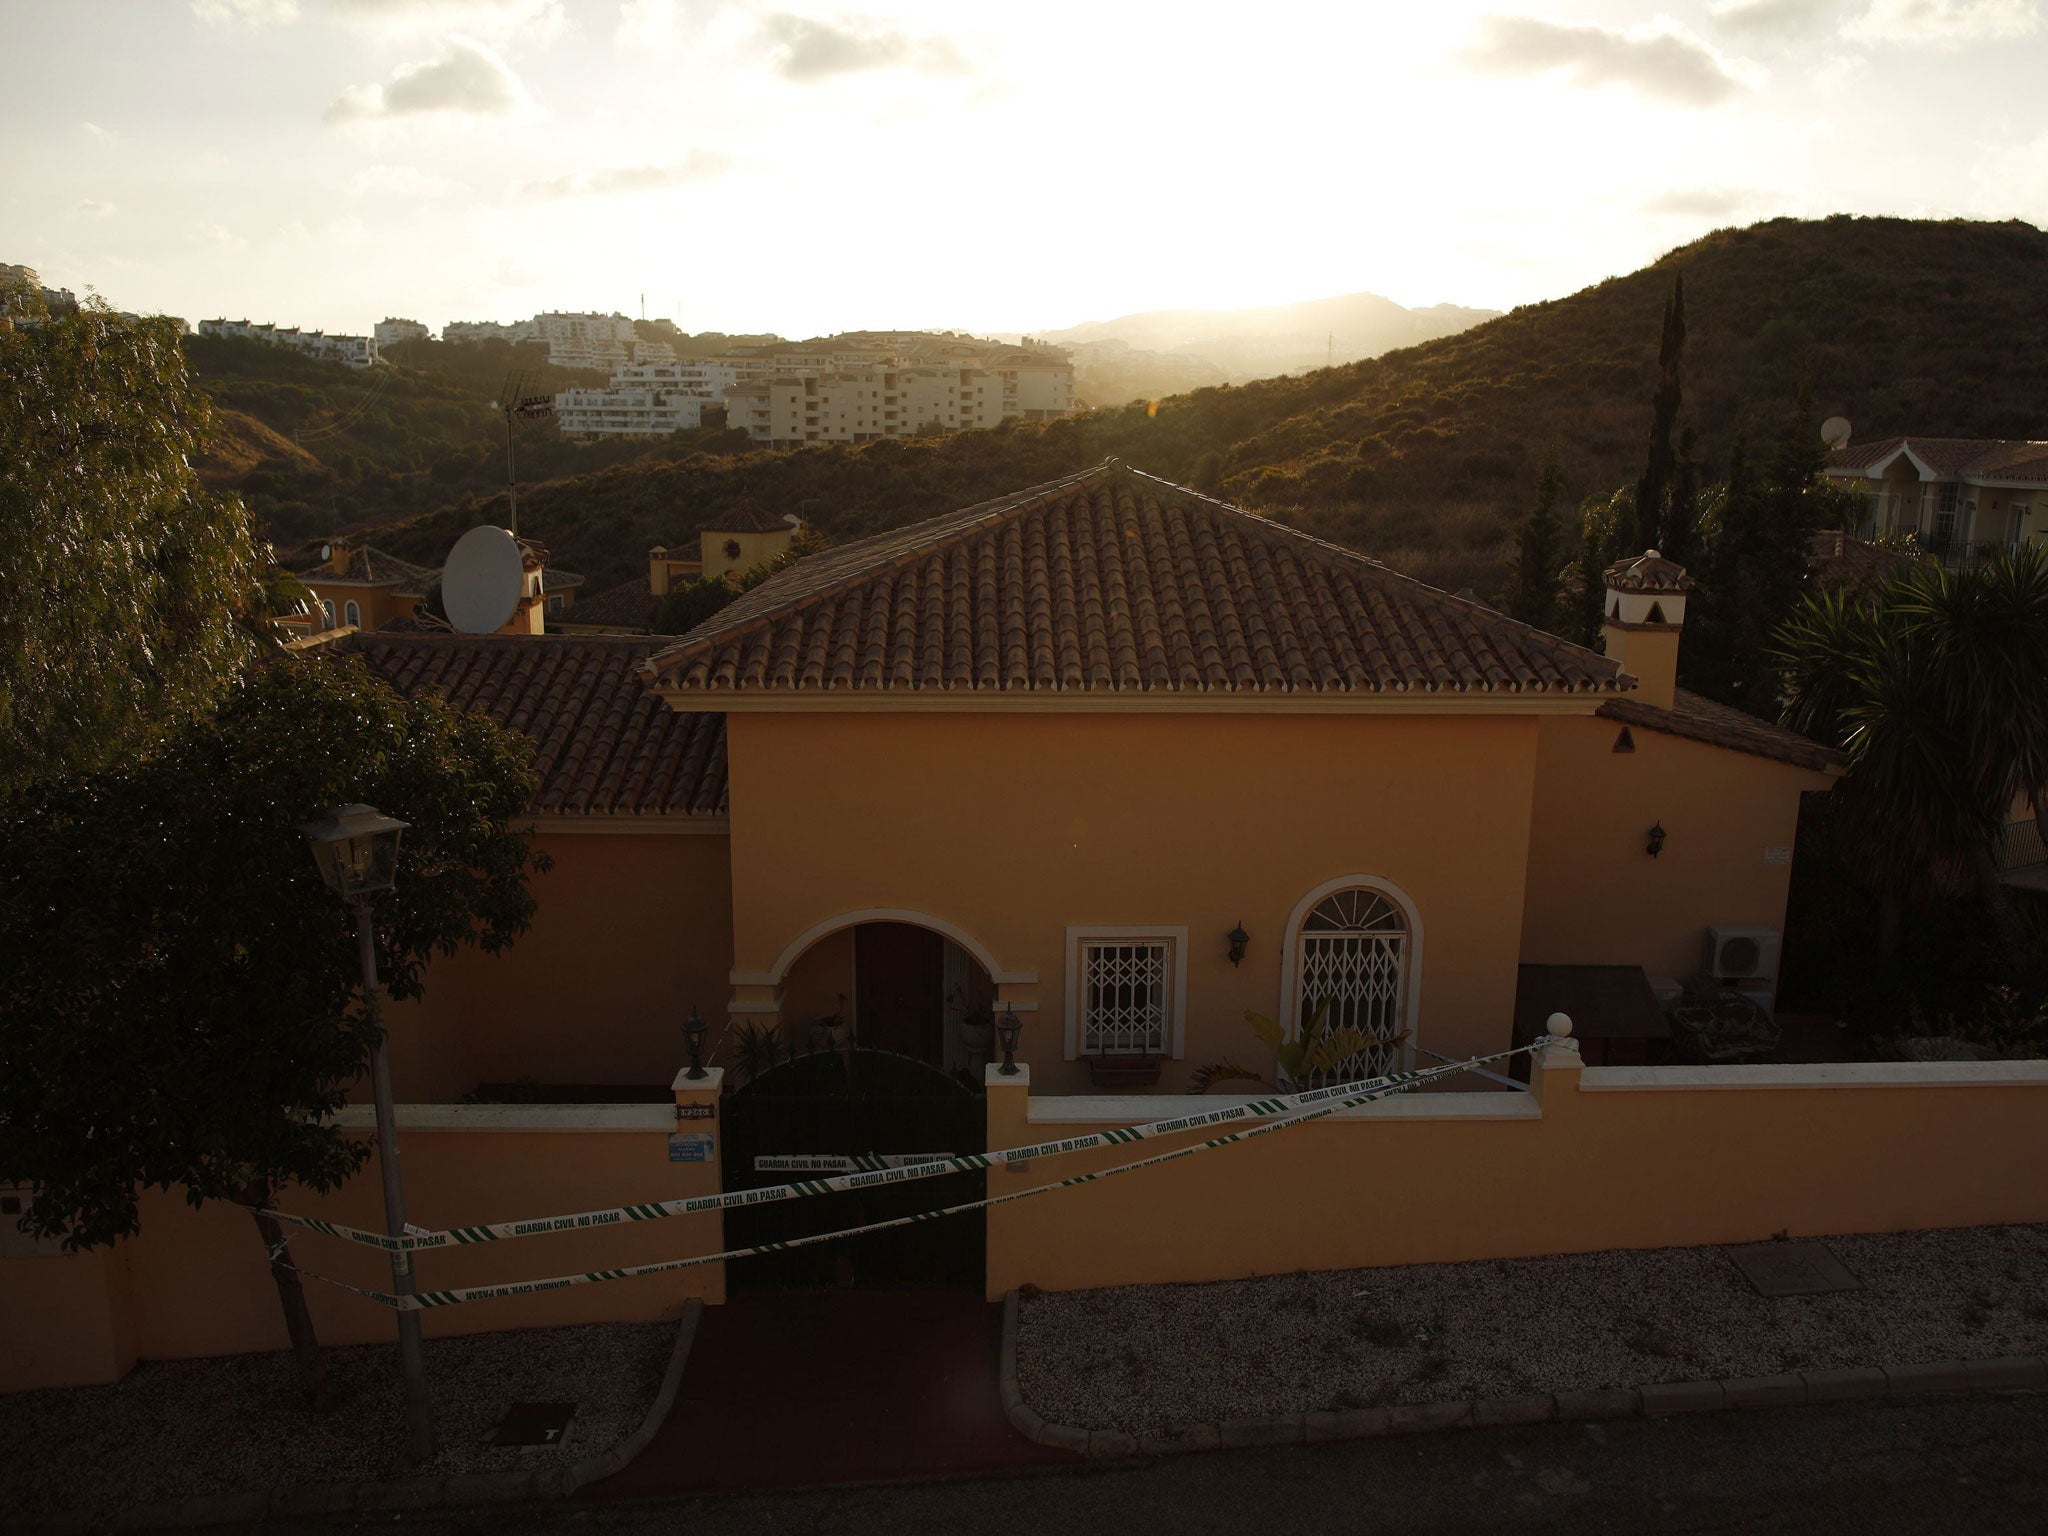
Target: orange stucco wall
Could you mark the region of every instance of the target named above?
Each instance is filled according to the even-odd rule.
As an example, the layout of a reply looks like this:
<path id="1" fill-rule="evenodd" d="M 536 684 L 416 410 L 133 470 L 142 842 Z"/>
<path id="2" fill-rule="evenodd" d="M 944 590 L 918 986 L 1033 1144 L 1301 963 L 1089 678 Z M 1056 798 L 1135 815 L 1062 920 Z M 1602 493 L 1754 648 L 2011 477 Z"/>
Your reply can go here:
<path id="1" fill-rule="evenodd" d="M 347 624 L 346 603 L 356 601 L 360 612 L 360 628 L 367 632 L 376 630 L 391 618 L 410 617 L 419 606 L 419 599 L 412 596 L 400 596 L 388 587 L 361 586 L 306 577 L 306 583 L 315 596 L 317 609 L 319 600 L 332 601 L 337 625 Z"/>
<path id="2" fill-rule="evenodd" d="M 553 870 L 534 879 L 537 912 L 530 930 L 499 956 L 468 949 L 429 965 L 425 996 L 388 1014 L 396 1097 L 421 1102 L 458 1100 L 482 1082 L 530 1079 L 542 1084 L 645 1084 L 664 1091 L 685 1056 L 680 1025 L 693 1001 L 715 1026 L 724 1015 L 731 950 L 727 839 L 714 833 L 541 832 L 535 846 L 554 858 Z"/>
<path id="3" fill-rule="evenodd" d="M 1827 1067 L 1549 1069 L 1537 1072 L 1540 1096 L 1468 1093 L 1431 1095 L 1370 1106 L 1356 1119 L 1315 1122 L 1153 1168 L 992 1208 L 988 1216 L 988 1294 L 1030 1283 L 1052 1291 L 1122 1284 L 1201 1281 L 1295 1271 L 1763 1240 L 1782 1230 L 1797 1236 L 2048 1220 L 2048 1063 Z M 998 1196 L 1201 1139 L 1197 1134 L 991 1170 L 988 1191 Z M 991 1088 L 989 1145 L 993 1150 L 1101 1129 L 1103 1123 L 1026 1119 L 1026 1092 Z M 1570 1309 L 1571 1297 L 1529 1299 Z"/>
<path id="4" fill-rule="evenodd" d="M 1801 792 L 1829 788 L 1828 775 L 1634 726 L 1634 753 L 1612 750 L 1623 726 L 1611 719 L 1548 718 L 1541 722 L 1522 929 L 1523 960 L 1532 963 L 1638 964 L 1653 976 L 1683 977 L 1702 965 L 1707 924 L 1783 926 L 1791 865 L 1767 863 L 1767 850 L 1793 848 Z M 1646 834 L 1657 823 L 1669 834 L 1659 858 L 1646 853 Z"/>
<path id="5" fill-rule="evenodd" d="M 1221 1054 L 1251 1059 L 1259 1050 L 1242 1014 L 1280 1010 L 1282 932 L 1292 909 L 1316 885 L 1360 873 L 1394 882 L 1417 906 L 1425 931 L 1419 983 L 1421 1043 L 1453 1053 L 1505 1044 L 1511 1026 L 1537 738 L 1533 717 L 1444 717 L 946 714 L 730 714 L 735 972 L 763 975 L 806 930 L 857 910 L 910 909 L 955 925 L 991 955 L 999 972 L 1037 972 L 1036 985 L 1005 985 L 1003 998 L 1030 1003 L 1022 1052 L 1049 1091 L 1077 1091 L 1088 1081 L 1084 1064 L 1063 1060 L 1067 925 L 1179 925 L 1188 928 L 1186 1058 L 1167 1067 L 1161 1089 L 1180 1089 L 1188 1067 Z M 1225 934 L 1241 920 L 1253 938 L 1243 965 L 1227 962 Z"/>
<path id="6" fill-rule="evenodd" d="M 145 1194 L 139 1235 L 107 1251 L 55 1258 L 0 1260 L 0 1314 L 9 1319 L 0 1353 L 0 1391 L 118 1379 L 135 1360 L 271 1351 L 288 1346 L 279 1305 L 254 1222 L 239 1208 L 217 1203 L 193 1211 L 177 1193 Z M 584 1114 L 576 1107 L 541 1106 L 498 1109 L 507 1129 L 409 1130 L 402 1105 L 400 1141 L 411 1221 L 428 1228 L 542 1217 L 715 1192 L 720 1186 L 717 1162 L 670 1163 L 666 1151 L 671 1130 L 717 1132 L 717 1121 L 661 1122 L 658 1105 L 638 1111 L 648 1125 L 636 1130 L 539 1130 L 518 1128 L 541 1114 Z M 537 1279 L 719 1250 L 723 1220 L 715 1213 L 425 1252 L 416 1259 L 422 1289 Z M 653 1321 L 675 1318 L 690 1297 L 723 1301 L 723 1267 L 716 1264 L 659 1275 L 434 1309 L 422 1314 L 427 1336 L 605 1321 Z M 318 1334 L 328 1344 L 380 1341 L 393 1337 L 390 1310 L 333 1286 L 311 1283 L 307 1290 Z M 388 1291 L 389 1265 L 378 1252 L 305 1230 L 290 1233 L 295 1263 L 338 1280 Z M 382 1231 L 381 1184 L 373 1157 L 346 1186 L 327 1197 L 296 1190 L 279 1200 L 282 1209 Z M 39 1339 L 16 1325 L 34 1318 Z"/>

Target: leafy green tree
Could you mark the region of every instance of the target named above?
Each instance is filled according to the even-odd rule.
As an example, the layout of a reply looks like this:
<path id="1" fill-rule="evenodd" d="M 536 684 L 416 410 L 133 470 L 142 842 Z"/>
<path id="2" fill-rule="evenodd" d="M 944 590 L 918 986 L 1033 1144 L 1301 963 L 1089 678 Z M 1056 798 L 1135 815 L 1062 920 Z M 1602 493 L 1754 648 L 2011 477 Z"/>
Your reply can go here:
<path id="1" fill-rule="evenodd" d="M 1961 574 L 1923 565 L 1863 598 L 1833 588 L 1810 595 L 1776 639 L 1787 685 L 1783 722 L 1844 751 L 1849 771 L 1836 792 L 1842 842 L 1882 901 L 1884 950 L 1895 954 L 1902 912 L 1912 904 L 1965 893 L 1983 900 L 2004 920 L 2011 913 L 1994 859 L 1997 834 L 2015 801 L 2040 808 L 2048 787 L 2048 558 L 2028 547 Z"/>
<path id="2" fill-rule="evenodd" d="M 1504 606 L 1509 616 L 1544 630 L 1555 630 L 1563 620 L 1562 535 L 1555 508 L 1561 481 L 1555 460 L 1546 465 L 1538 488 L 1536 500 L 1517 530 L 1516 554 Z"/>
<path id="3" fill-rule="evenodd" d="M 713 577 L 673 586 L 658 604 L 652 622 L 652 631 L 657 634 L 683 635 L 729 604 L 740 594 L 721 578 Z"/>
<path id="4" fill-rule="evenodd" d="M 394 999 L 421 995 L 427 958 L 473 944 L 496 952 L 526 928 L 535 907 L 526 876 L 546 863 L 513 826 L 535 790 L 529 742 L 478 714 L 456 712 L 435 694 L 408 700 L 372 676 L 357 658 L 282 658 L 252 669 L 212 717 L 188 724 L 151 756 L 98 772 L 44 780 L 0 810 L 0 1180 L 35 1189 L 22 1226 L 80 1249 L 136 1232 L 141 1188 L 180 1188 L 193 1206 L 215 1199 L 262 1206 L 287 1185 L 330 1191 L 357 1170 L 368 1151 L 324 1122 L 366 1070 L 376 1027 L 364 1015 L 351 915 L 322 882 L 297 825 L 333 804 L 364 801 L 407 822 L 395 889 L 375 902 L 382 980 Z M 318 1401 L 322 1374 L 316 1338 L 281 1231 L 258 1219 L 308 1394 Z"/>
<path id="5" fill-rule="evenodd" d="M 186 376 L 177 323 L 168 319 L 123 320 L 96 303 L 73 313 L 0 324 L 0 542 L 9 578 L 0 612 L 0 795 L 46 775 L 93 768 L 148 745 L 168 724 L 219 699 L 252 651 L 251 635 L 234 620 L 251 609 L 262 562 L 240 501 L 208 492 L 193 467 L 212 433 L 211 406 Z"/>
<path id="6" fill-rule="evenodd" d="M 1658 359 L 1659 379 L 1653 398 L 1653 416 L 1646 467 L 1637 487 L 1635 542 L 1638 550 L 1660 547 L 1668 491 L 1677 462 L 1671 439 L 1682 400 L 1681 369 L 1686 332 L 1683 280 L 1681 273 L 1674 278 L 1673 290 L 1665 306 Z"/>

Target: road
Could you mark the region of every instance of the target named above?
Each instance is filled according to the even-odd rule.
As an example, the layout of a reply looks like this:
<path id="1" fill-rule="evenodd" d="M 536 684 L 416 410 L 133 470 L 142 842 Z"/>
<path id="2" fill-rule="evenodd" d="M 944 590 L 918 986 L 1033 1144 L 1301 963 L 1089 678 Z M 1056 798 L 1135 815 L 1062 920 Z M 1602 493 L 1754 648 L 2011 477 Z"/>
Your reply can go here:
<path id="1" fill-rule="evenodd" d="M 401 1528 L 411 1536 L 859 1536 L 1093 1536 L 1101 1532 L 1231 1536 L 1376 1530 L 1446 1536 L 1501 1532 L 1646 1533 L 1852 1533 L 1857 1536 L 1956 1531 L 1978 1536 L 2048 1532 L 2048 1394 L 1896 1401 L 1437 1434 L 1330 1445 L 1205 1454 L 1008 1478 L 641 1503 L 565 1504 L 262 1527 L 266 1532 L 319 1533 Z"/>

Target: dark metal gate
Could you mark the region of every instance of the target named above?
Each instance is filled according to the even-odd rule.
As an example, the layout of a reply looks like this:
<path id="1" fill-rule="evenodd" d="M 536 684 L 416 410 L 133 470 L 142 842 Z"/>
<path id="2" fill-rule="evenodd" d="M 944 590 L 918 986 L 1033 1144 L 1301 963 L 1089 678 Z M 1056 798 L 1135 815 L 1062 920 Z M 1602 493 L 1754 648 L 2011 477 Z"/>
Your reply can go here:
<path id="1" fill-rule="evenodd" d="M 885 1050 L 859 1049 L 805 1054 L 771 1069 L 727 1098 L 722 1106 L 723 1184 L 729 1192 L 830 1175 L 831 1169 L 761 1168 L 757 1158 L 847 1158 L 983 1151 L 986 1135 L 984 1096 L 926 1063 Z M 856 1288 L 982 1288 L 985 1270 L 985 1213 L 977 1211 L 876 1233 L 731 1262 L 728 1281 L 735 1290 Z M 858 1226 L 980 1199 L 985 1191 L 985 1174 L 972 1172 L 729 1210 L 725 1213 L 725 1247 L 736 1248 Z"/>

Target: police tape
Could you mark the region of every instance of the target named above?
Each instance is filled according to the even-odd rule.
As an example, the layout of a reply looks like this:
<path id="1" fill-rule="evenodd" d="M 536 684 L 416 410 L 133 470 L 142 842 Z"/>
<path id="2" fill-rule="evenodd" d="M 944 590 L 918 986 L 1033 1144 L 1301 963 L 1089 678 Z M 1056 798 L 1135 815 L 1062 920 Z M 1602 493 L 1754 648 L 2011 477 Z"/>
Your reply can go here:
<path id="1" fill-rule="evenodd" d="M 802 1180 L 756 1189 L 628 1205 L 554 1217 L 456 1227 L 400 1237 L 267 1208 L 260 1214 L 343 1240 L 388 1251 L 421 1251 L 726 1210 L 911 1181 L 1146 1140 L 1230 1122 L 1281 1115 L 1397 1078 L 1389 1076 L 1290 1094 L 1276 1095 L 1133 1127 L 1117 1128 L 1035 1145 L 992 1152 L 952 1154 L 901 1166 L 864 1169 L 825 1179 Z M 1460 1072 L 1536 1049 L 1532 1044 L 1450 1065 L 1449 1071 Z"/>
<path id="2" fill-rule="evenodd" d="M 425 1310 L 471 1302 L 528 1295 L 760 1256 L 934 1221 L 1160 1165 L 1290 1128 L 1464 1072 L 1471 1063 L 1461 1062 L 1388 1076 L 1334 1091 L 1343 1096 L 1221 1136 L 1108 1168 L 1013 1192 L 854 1227 L 702 1255 L 535 1280 L 427 1291 L 402 1298 L 335 1280 L 309 1270 L 298 1271 L 307 1278 L 332 1284 L 397 1310 Z M 1541 1048 L 1543 1041 L 1473 1060 L 1495 1061 Z"/>

